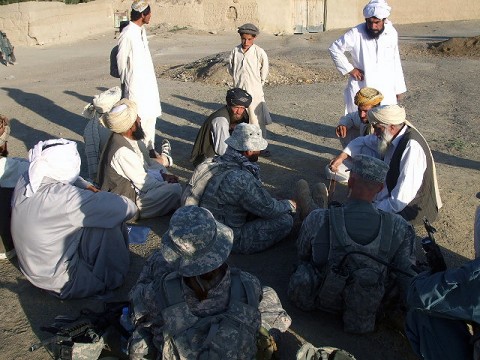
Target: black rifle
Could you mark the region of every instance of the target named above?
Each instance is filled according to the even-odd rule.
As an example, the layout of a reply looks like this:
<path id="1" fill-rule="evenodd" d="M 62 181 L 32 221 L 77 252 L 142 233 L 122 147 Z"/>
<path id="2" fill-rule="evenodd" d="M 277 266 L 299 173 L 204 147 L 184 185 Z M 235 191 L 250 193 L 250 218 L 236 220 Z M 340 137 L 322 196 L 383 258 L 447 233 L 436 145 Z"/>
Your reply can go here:
<path id="1" fill-rule="evenodd" d="M 421 244 L 424 251 L 426 259 L 431 270 L 431 274 L 438 272 L 446 270 L 447 268 L 444 258 L 439 247 L 434 238 L 434 234 L 437 230 L 431 225 L 425 216 L 423 219 L 424 226 L 427 232 L 428 236 L 422 239 Z"/>
<path id="2" fill-rule="evenodd" d="M 80 320 L 67 325 L 60 328 L 56 334 L 50 338 L 39 343 L 32 345 L 29 349 L 30 351 L 34 351 L 42 347 L 61 345 L 64 343 L 72 342 L 76 338 L 80 337 L 84 337 L 89 339 L 91 343 L 99 342 L 99 336 L 95 333 L 94 328 L 92 324 L 89 320 Z"/>

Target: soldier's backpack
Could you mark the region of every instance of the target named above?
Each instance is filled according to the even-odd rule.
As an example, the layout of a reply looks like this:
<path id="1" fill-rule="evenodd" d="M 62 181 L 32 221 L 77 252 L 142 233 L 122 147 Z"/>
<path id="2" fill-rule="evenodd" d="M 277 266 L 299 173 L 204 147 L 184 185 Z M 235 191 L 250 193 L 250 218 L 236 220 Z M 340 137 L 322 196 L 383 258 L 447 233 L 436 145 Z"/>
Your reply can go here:
<path id="1" fill-rule="evenodd" d="M 182 206 L 187 206 L 192 205 L 199 206 L 202 197 L 206 187 L 211 178 L 217 175 L 222 177 L 222 179 L 230 172 L 236 169 L 240 169 L 238 165 L 229 163 L 222 163 L 216 162 L 214 158 L 209 158 L 197 166 L 190 180 L 186 186 L 181 198 L 181 202 Z M 216 183 L 221 184 L 221 180 Z"/>
<path id="2" fill-rule="evenodd" d="M 162 281 L 162 287 L 159 293 L 166 306 L 162 312 L 162 316 L 165 322 L 163 334 L 164 338 L 163 359 L 185 359 L 212 360 L 235 359 L 254 359 L 257 350 L 255 345 L 258 332 L 258 323 L 256 327 L 254 318 L 259 318 L 258 310 L 259 300 L 255 296 L 253 284 L 241 278 L 239 269 L 231 269 L 231 283 L 230 298 L 227 310 L 222 313 L 204 317 L 197 317 L 189 309 L 184 299 L 181 276 L 175 272 L 165 275 Z"/>
<path id="3" fill-rule="evenodd" d="M 388 214 L 381 212 L 381 227 L 375 239 L 367 245 L 361 245 L 354 242 L 347 234 L 344 219 L 343 207 L 333 206 L 329 207 L 330 240 L 329 265 L 325 272 L 323 281 L 318 296 L 321 308 L 328 311 L 338 311 L 343 312 L 344 331 L 352 333 L 367 333 L 374 330 L 376 315 L 385 292 L 385 283 L 387 271 L 388 255 L 390 251 L 393 229 L 391 218 Z"/>

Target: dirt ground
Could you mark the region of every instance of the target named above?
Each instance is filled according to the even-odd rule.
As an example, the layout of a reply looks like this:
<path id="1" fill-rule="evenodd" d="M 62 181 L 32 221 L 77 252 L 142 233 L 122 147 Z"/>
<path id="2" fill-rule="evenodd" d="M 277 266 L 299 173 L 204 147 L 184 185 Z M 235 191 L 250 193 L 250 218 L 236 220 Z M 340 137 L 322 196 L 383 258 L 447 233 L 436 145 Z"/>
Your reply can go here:
<path id="1" fill-rule="evenodd" d="M 424 135 L 431 147 L 436 162 L 440 189 L 444 205 L 436 222 L 437 240 L 443 247 L 449 266 L 473 258 L 473 212 L 480 202 L 474 195 L 479 191 L 479 119 L 478 86 L 480 79 L 478 54 L 465 51 L 468 42 L 478 35 L 480 20 L 453 23 L 433 23 L 398 26 L 402 60 L 408 91 L 404 101 L 408 117 Z M 289 198 L 294 182 L 303 177 L 309 182 L 324 181 L 323 168 L 341 149 L 333 130 L 343 111 L 342 92 L 346 82 L 335 70 L 327 52 L 328 45 L 344 32 L 339 30 L 324 33 L 288 36 L 260 35 L 258 42 L 267 52 L 272 62 L 272 77 L 264 92 L 275 123 L 268 127 L 271 158 L 260 160 L 264 184 L 278 198 Z M 84 106 L 96 94 L 118 83 L 109 74 L 109 52 L 115 44 L 113 32 L 67 45 L 16 49 L 18 65 L 0 68 L 1 112 L 12 119 L 12 137 L 8 147 L 12 156 L 25 157 L 28 149 L 40 140 L 55 137 L 65 137 L 79 142 L 79 150 L 83 154 L 82 135 L 86 121 L 80 115 Z M 222 105 L 229 79 L 216 70 L 208 81 L 195 81 L 181 66 L 231 50 L 239 41 L 235 32 L 211 34 L 185 29 L 156 29 L 150 38 L 150 48 L 158 71 L 163 115 L 157 123 L 157 138 L 167 137 L 172 144 L 175 167 L 171 170 L 185 182 L 193 171 L 188 159 L 197 130 L 207 115 Z M 101 309 L 103 301 L 123 300 L 136 279 L 145 259 L 158 245 L 169 219 L 165 217 L 141 222 L 152 228 L 147 244 L 131 246 L 132 262 L 129 277 L 121 288 L 105 296 L 80 300 L 61 301 L 32 286 L 19 271 L 16 259 L 0 262 L 0 359 L 49 359 L 44 349 L 30 354 L 28 346 L 49 336 L 39 328 L 50 324 L 57 314 L 77 315 L 81 308 Z M 294 231 L 288 239 L 262 254 L 229 257 L 230 262 L 258 276 L 264 284 L 275 288 L 293 321 L 281 347 L 282 359 L 292 359 L 301 341 L 308 341 L 318 346 L 328 345 L 343 348 L 353 353 L 359 360 L 376 359 L 406 360 L 415 358 L 406 340 L 390 321 L 382 321 L 375 333 L 361 337 L 343 333 L 341 318 L 320 312 L 304 313 L 289 304 L 286 294 L 288 280 L 296 260 Z M 445 41 L 454 36 L 458 52 L 438 50 L 433 44 Z M 334 199 L 345 200 L 345 187 L 337 186 Z M 424 237 L 425 231 L 418 227 L 417 234 Z"/>

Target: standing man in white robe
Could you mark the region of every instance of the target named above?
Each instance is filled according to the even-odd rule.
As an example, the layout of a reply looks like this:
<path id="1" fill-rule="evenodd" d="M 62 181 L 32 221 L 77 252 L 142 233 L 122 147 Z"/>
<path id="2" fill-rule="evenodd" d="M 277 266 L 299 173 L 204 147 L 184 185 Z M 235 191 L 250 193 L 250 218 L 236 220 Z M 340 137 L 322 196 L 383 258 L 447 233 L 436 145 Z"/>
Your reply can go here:
<path id="1" fill-rule="evenodd" d="M 380 91 L 384 97 L 382 104 L 387 105 L 396 104 L 402 94 L 406 92 L 406 87 L 398 47 L 398 33 L 389 20 L 391 7 L 383 0 L 372 0 L 363 8 L 363 14 L 365 18 L 365 23 L 360 24 L 350 30 L 334 42 L 328 49 L 336 67 L 343 76 L 349 74 L 347 86 L 344 91 L 344 98 L 346 107 L 345 114 L 356 111 L 357 107 L 354 103 L 355 94 L 363 87 L 371 87 Z M 350 63 L 344 52 L 349 52 L 352 58 L 352 63 Z"/>
<path id="2" fill-rule="evenodd" d="M 118 44 L 118 48 L 117 61 L 120 78 L 124 91 L 123 97 L 134 101 L 137 105 L 146 136 L 144 142 L 149 152 L 150 158 L 157 158 L 161 164 L 167 166 L 172 165 L 167 157 L 163 157 L 155 151 L 155 131 L 156 119 L 162 115 L 157 81 L 153 63 L 148 44 L 146 32 L 144 25 L 149 24 L 151 16 L 151 9 L 148 3 L 143 0 L 135 0 L 131 7 L 131 20 L 128 26 L 124 28 L 119 37 Z"/>
<path id="3" fill-rule="evenodd" d="M 252 104 L 247 108 L 250 124 L 258 125 L 262 131 L 262 138 L 267 139 L 266 126 L 272 123 L 269 111 L 265 102 L 263 87 L 269 72 L 269 62 L 265 50 L 253 43 L 259 33 L 259 29 L 253 24 L 247 23 L 238 28 L 241 40 L 241 44 L 237 46 L 232 50 L 229 58 L 228 69 L 230 74 L 233 78 L 233 87 L 242 89 L 248 92 L 252 97 Z M 266 150 L 261 153 L 262 156 L 269 156 L 269 151 Z"/>

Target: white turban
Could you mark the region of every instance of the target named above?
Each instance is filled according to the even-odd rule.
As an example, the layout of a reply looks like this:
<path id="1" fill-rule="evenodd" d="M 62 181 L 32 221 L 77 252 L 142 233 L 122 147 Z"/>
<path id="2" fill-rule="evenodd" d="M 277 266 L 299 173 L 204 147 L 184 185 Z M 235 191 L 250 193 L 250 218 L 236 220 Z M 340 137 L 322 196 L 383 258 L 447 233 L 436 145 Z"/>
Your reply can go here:
<path id="1" fill-rule="evenodd" d="M 116 103 L 109 113 L 105 114 L 101 119 L 106 127 L 116 133 L 120 134 L 130 129 L 135 122 L 137 118 L 137 107 L 136 103 L 128 99 L 122 99 Z"/>
<path id="2" fill-rule="evenodd" d="M 367 114 L 369 123 L 373 124 L 380 123 L 386 125 L 397 125 L 407 123 L 406 117 L 406 113 L 404 108 L 398 105 L 383 105 L 370 109 Z"/>
<path id="3" fill-rule="evenodd" d="M 44 177 L 48 177 L 60 182 L 71 184 L 76 181 L 80 173 L 81 158 L 78 152 L 76 143 L 65 139 L 51 139 L 53 140 L 41 141 L 32 148 L 29 152 L 29 159 L 30 163 L 28 171 L 29 179 L 27 186 L 26 196 L 29 197 L 35 194 L 41 184 Z"/>
<path id="4" fill-rule="evenodd" d="M 105 113 L 109 112 L 112 108 L 121 98 L 122 92 L 120 87 L 116 86 L 109 89 L 99 94 L 94 96 L 92 103 L 87 104 L 84 108 L 82 115 L 88 119 L 98 118 Z"/>
<path id="5" fill-rule="evenodd" d="M 372 0 L 364 7 L 363 12 L 364 18 L 368 18 L 375 17 L 379 19 L 384 19 L 389 17 L 390 15 L 391 7 L 387 4 L 385 0 Z"/>

